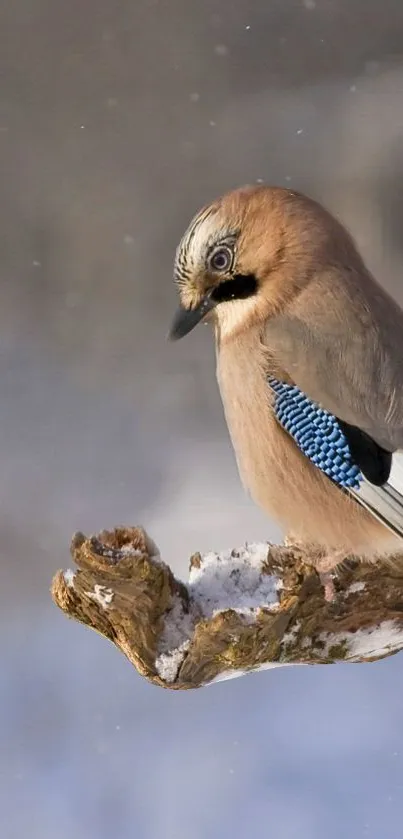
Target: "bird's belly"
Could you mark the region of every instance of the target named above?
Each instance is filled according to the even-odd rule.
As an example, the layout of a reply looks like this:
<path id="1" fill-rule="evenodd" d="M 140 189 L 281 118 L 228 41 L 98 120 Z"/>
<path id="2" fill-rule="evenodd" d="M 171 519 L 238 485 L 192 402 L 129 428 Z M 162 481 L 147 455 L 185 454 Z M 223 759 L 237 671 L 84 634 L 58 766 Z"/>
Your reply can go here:
<path id="1" fill-rule="evenodd" d="M 267 382 L 266 374 L 259 363 L 254 363 L 248 353 L 243 353 L 240 361 L 235 365 L 223 352 L 218 358 L 217 375 L 227 423 L 242 481 L 256 503 L 281 524 L 287 532 L 291 531 L 300 538 L 319 545 L 326 550 L 344 550 L 348 553 L 371 554 L 393 550 L 395 543 L 387 529 L 353 499 L 339 488 L 302 453 L 295 442 L 276 420 L 273 410 L 272 394 Z"/>

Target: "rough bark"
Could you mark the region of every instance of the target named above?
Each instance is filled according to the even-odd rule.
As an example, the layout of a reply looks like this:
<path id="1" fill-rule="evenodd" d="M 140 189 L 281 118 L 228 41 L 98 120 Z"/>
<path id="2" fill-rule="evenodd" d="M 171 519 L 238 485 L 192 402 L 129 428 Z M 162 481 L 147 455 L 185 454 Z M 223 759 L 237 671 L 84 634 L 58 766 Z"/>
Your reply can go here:
<path id="1" fill-rule="evenodd" d="M 176 579 L 168 566 L 163 563 L 153 542 L 141 527 L 119 527 L 90 538 L 78 533 L 72 540 L 71 554 L 78 569 L 56 573 L 51 589 L 54 602 L 69 616 L 96 630 L 125 654 L 140 674 L 159 686 L 174 689 L 190 689 L 267 667 L 295 664 L 326 664 L 340 662 L 374 661 L 397 652 L 403 647 L 403 562 L 393 566 L 365 565 L 352 561 L 341 568 L 335 580 L 337 596 L 331 604 L 326 602 L 319 577 L 310 563 L 309 550 L 298 544 L 244 546 L 239 550 L 220 554 L 194 555 L 190 561 L 190 582 L 186 585 Z"/>

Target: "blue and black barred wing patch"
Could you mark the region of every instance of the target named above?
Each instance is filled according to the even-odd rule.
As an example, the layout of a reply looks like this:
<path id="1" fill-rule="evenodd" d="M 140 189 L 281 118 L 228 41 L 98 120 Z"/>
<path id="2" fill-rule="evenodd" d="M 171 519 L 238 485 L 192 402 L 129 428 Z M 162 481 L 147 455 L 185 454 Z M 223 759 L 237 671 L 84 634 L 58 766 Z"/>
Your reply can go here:
<path id="1" fill-rule="evenodd" d="M 354 463 L 347 440 L 335 417 L 312 401 L 296 386 L 281 382 L 273 378 L 269 378 L 268 382 L 275 395 L 274 406 L 274 411 L 279 422 L 295 441 L 302 452 L 324 473 L 342 488 L 349 489 L 359 489 L 362 481 L 362 475 L 358 466 Z"/>
<path id="2" fill-rule="evenodd" d="M 281 382 L 269 377 L 268 382 L 274 394 L 274 411 L 279 422 L 295 441 L 302 452 L 325 474 L 341 488 L 349 493 L 387 527 L 396 534 L 403 538 L 403 452 L 397 452 L 393 455 L 390 476 L 386 483 L 381 486 L 372 485 L 364 476 L 352 457 L 347 438 L 335 417 L 308 398 L 298 387 Z"/>

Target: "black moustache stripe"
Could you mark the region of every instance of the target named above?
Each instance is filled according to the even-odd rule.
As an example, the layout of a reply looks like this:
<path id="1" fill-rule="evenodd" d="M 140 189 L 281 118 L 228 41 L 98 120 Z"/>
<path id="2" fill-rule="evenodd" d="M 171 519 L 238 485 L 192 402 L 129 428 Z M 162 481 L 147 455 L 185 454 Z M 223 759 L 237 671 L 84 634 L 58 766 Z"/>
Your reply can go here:
<path id="1" fill-rule="evenodd" d="M 258 284 L 255 275 L 236 275 L 230 280 L 224 281 L 215 288 L 211 294 L 211 298 L 217 303 L 238 299 L 245 299 L 253 295 L 257 292 Z"/>

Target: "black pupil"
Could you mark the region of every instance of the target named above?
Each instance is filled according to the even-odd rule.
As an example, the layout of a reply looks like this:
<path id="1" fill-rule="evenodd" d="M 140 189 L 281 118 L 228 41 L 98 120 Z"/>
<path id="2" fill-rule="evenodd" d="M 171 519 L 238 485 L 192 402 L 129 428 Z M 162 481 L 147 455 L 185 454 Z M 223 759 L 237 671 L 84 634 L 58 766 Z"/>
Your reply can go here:
<path id="1" fill-rule="evenodd" d="M 229 265 L 230 259 L 229 254 L 225 250 L 221 250 L 213 255 L 212 262 L 214 268 L 218 270 L 223 270 Z"/>

